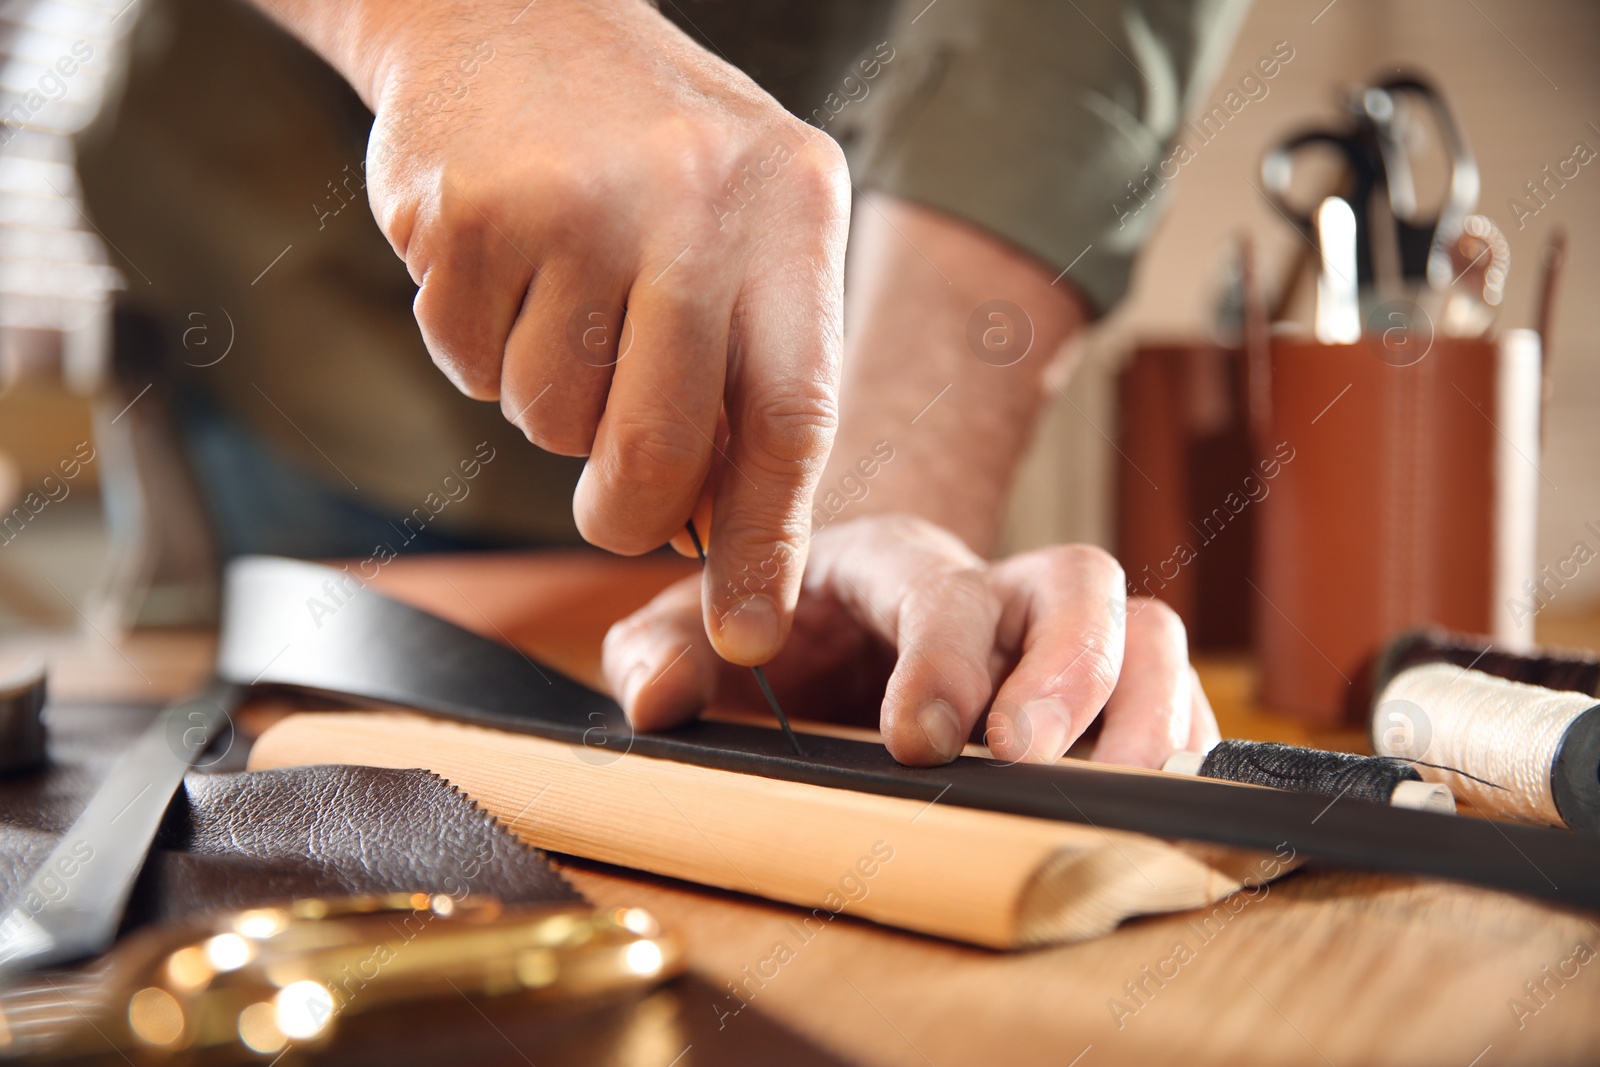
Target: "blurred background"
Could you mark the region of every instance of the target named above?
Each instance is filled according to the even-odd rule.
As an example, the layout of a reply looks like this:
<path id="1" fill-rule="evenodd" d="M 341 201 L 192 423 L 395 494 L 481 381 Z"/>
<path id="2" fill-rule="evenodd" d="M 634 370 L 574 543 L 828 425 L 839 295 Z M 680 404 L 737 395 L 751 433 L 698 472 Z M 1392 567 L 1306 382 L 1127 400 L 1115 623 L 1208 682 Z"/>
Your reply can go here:
<path id="1" fill-rule="evenodd" d="M 1557 226 L 1566 228 L 1570 242 L 1549 350 L 1553 378 L 1538 490 L 1538 564 L 1561 560 L 1600 513 L 1600 310 L 1590 295 L 1600 281 L 1600 162 L 1588 164 L 1544 206 L 1530 199 L 1523 185 L 1570 157 L 1579 143 L 1600 150 L 1600 69 L 1592 54 L 1600 35 L 1600 7 L 1584 0 L 1410 0 L 1255 3 L 1200 110 L 1209 110 L 1282 41 L 1295 58 L 1168 182 L 1164 220 L 1141 260 L 1131 298 L 1080 342 L 1075 372 L 1046 421 L 1013 498 L 1007 536 L 1009 549 L 1070 540 L 1115 546 L 1120 422 L 1115 383 L 1136 343 L 1211 337 L 1232 277 L 1238 236 L 1251 237 L 1263 285 L 1276 285 L 1306 244 L 1259 192 L 1262 153 L 1296 128 L 1338 121 L 1342 87 L 1407 71 L 1424 71 L 1442 89 L 1478 161 L 1483 183 L 1477 210 L 1495 218 L 1509 241 L 1512 267 L 1497 319 L 1501 328 L 1533 325 L 1544 244 Z M 0 75 L 0 113 L 34 120 L 0 146 L 0 513 L 12 512 L 25 494 L 49 484 L 48 503 L 0 544 L 0 633 L 81 625 L 114 628 L 134 617 L 116 599 L 134 586 L 160 585 L 160 576 L 127 572 L 128 552 L 113 553 L 108 517 L 135 531 L 151 502 L 116 490 L 123 448 L 139 430 L 138 386 L 92 395 L 110 346 L 109 296 L 117 285 L 141 285 L 136 269 L 105 248 L 77 193 L 71 137 L 97 109 L 102 85 L 117 76 L 118 43 L 136 21 L 119 0 L 105 6 L 8 3 L 5 18 L 34 6 L 60 25 L 0 21 L 0 40 L 11 57 Z M 61 100 L 39 82 L 61 49 L 41 32 L 86 40 L 93 54 L 76 63 Z M 1564 609 L 1600 602 L 1600 568 L 1584 568 L 1561 591 Z M 145 620 L 183 619 L 193 605 L 151 602 L 141 610 Z M 211 565 L 204 545 L 182 555 L 197 569 Z M 222 345 L 227 329 L 208 319 L 209 340 Z M 1539 210 L 1519 220 L 1513 199 Z M 63 468 L 87 446 L 95 458 Z"/>
<path id="2" fill-rule="evenodd" d="M 1515 197 L 1538 209 L 1522 185 L 1569 157 L 1578 141 L 1600 151 L 1600 65 L 1593 63 L 1591 43 L 1600 39 L 1600 6 L 1570 0 L 1517 3 L 1506 0 L 1322 0 L 1316 3 L 1254 3 L 1204 109 L 1209 107 L 1279 41 L 1289 41 L 1296 54 L 1262 100 L 1252 102 L 1167 185 L 1172 198 L 1162 225 L 1141 256 L 1131 297 L 1089 337 L 1064 403 L 1057 404 L 1012 504 L 1011 541 L 1019 548 L 1061 539 L 1113 544 L 1116 415 L 1112 381 L 1135 341 L 1200 336 L 1210 330 L 1237 234 L 1247 233 L 1257 242 L 1264 280 L 1284 274 L 1304 243 L 1258 192 L 1262 154 L 1293 130 L 1337 120 L 1340 87 L 1404 72 L 1425 71 L 1449 100 L 1479 165 L 1483 183 L 1478 210 L 1497 220 L 1511 244 L 1512 270 L 1500 316 L 1500 326 L 1533 326 L 1542 249 L 1556 226 L 1568 229 L 1570 248 L 1551 344 L 1553 391 L 1548 412 L 1540 500 L 1538 555 L 1541 563 L 1567 555 L 1585 523 L 1600 516 L 1600 307 L 1589 296 L 1600 281 L 1600 183 L 1587 167 L 1519 230 L 1507 201 Z M 1600 569 L 1584 570 L 1564 592 L 1575 602 L 1600 600 Z"/>

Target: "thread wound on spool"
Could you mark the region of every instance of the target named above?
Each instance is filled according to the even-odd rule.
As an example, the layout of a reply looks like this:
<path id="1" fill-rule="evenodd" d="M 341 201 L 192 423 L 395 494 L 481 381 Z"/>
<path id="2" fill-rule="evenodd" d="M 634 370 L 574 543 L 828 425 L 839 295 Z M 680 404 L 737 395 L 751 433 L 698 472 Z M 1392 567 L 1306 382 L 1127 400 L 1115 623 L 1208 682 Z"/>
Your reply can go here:
<path id="1" fill-rule="evenodd" d="M 1423 779 L 1448 785 L 1459 796 L 1487 813 L 1533 822 L 1593 829 L 1600 828 L 1600 779 L 1597 775 L 1596 752 L 1600 745 L 1600 714 L 1594 697 L 1581 692 L 1561 692 L 1508 680 L 1446 662 L 1432 662 L 1399 671 L 1382 690 L 1373 710 L 1372 732 L 1375 750 L 1384 755 L 1416 761 Z"/>
<path id="2" fill-rule="evenodd" d="M 1271 742 L 1232 741 L 1224 741 L 1212 749 L 1200 767 L 1200 775 L 1333 797 L 1348 797 L 1387 804 L 1400 782 L 1423 780 L 1414 766 L 1400 760 L 1325 751 Z"/>
<path id="3" fill-rule="evenodd" d="M 1559 691 L 1584 693 L 1600 698 L 1600 658 L 1584 652 L 1548 650 L 1532 655 L 1497 650 L 1487 638 L 1435 629 L 1410 631 L 1392 641 L 1378 663 L 1375 690 L 1380 692 L 1402 671 L 1431 662 L 1442 662 L 1509 680 Z"/>

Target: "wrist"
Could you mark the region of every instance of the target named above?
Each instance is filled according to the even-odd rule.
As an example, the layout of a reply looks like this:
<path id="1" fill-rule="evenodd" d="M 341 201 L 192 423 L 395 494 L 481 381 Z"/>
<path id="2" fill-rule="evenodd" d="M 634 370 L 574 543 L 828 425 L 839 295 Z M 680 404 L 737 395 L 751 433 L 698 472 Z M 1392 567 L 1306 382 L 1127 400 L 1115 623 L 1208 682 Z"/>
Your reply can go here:
<path id="1" fill-rule="evenodd" d="M 813 527 L 846 518 L 893 512 L 912 512 L 959 534 L 974 551 L 988 555 L 997 544 L 1012 483 L 1050 390 L 1050 368 L 1063 344 L 1087 319 L 1086 305 L 1073 289 L 1056 284 L 1052 269 L 993 236 L 941 212 L 877 194 L 871 211 L 863 211 L 854 242 L 840 429 L 814 504 Z M 858 464 L 876 450 L 893 452 L 874 477 L 864 478 Z M 999 331 L 1003 344 L 997 351 L 987 347 L 988 331 Z"/>
<path id="2" fill-rule="evenodd" d="M 357 0 L 358 17 L 345 51 L 344 65 L 339 68 L 373 111 L 397 96 L 415 101 L 439 92 L 448 96 L 465 86 L 486 60 L 498 51 L 509 51 L 514 38 L 526 37 L 541 17 L 562 0 L 482 0 L 427 0 Z"/>
<path id="3" fill-rule="evenodd" d="M 432 91 L 433 85 L 414 86 L 417 77 L 446 85 L 472 73 L 473 55 L 516 52 L 532 42 L 536 47 L 561 50 L 573 45 L 650 36 L 652 22 L 670 25 L 649 0 L 354 0 L 356 16 L 342 71 L 374 112 L 390 91 L 408 83 L 424 92 Z"/>
<path id="4" fill-rule="evenodd" d="M 499 40 L 508 45 L 512 37 L 525 34 L 535 23 L 552 17 L 549 9 L 566 6 L 557 0 L 375 0 L 253 0 L 262 10 L 313 49 L 348 82 L 368 107 L 376 112 L 392 86 L 413 72 L 425 73 L 430 64 L 452 64 L 468 53 L 476 42 Z"/>
<path id="5" fill-rule="evenodd" d="M 406 69 L 416 56 L 414 39 L 427 37 L 426 23 L 429 15 L 448 4 L 434 3 L 408 5 L 391 0 L 356 0 L 351 22 L 334 63 L 370 109 L 377 112 L 395 69 Z"/>

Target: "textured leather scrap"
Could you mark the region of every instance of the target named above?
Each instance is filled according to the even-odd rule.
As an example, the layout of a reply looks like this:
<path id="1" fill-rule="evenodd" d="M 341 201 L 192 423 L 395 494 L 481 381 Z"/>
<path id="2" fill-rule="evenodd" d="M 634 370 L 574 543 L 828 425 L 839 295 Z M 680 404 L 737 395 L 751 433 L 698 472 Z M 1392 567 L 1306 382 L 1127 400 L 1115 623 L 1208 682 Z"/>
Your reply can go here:
<path id="1" fill-rule="evenodd" d="M 214 775 L 191 773 L 169 811 L 130 907 L 130 920 L 166 920 L 213 909 L 246 907 L 289 896 L 366 894 L 410 890 L 455 894 L 486 893 L 514 903 L 573 901 L 581 898 L 536 852 L 501 828 L 456 789 L 430 772 L 347 766 L 322 766 Z"/>
<path id="2" fill-rule="evenodd" d="M 134 891 L 124 927 L 304 896 L 411 891 L 489 893 L 511 902 L 563 902 L 581 899 L 538 853 L 501 828 L 455 788 L 429 772 L 344 766 L 217 774 L 191 772 L 172 803 Z M 52 765 L 36 774 L 0 780 L 0 900 L 8 904 L 86 804 L 112 760 L 150 720 L 152 709 L 58 706 L 49 710 Z"/>

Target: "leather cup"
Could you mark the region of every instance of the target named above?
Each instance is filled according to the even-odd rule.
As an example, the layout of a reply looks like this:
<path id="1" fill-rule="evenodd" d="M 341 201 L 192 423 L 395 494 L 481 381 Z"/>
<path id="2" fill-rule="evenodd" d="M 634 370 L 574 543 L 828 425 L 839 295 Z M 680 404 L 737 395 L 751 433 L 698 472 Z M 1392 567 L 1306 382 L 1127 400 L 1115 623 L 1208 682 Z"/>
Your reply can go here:
<path id="1" fill-rule="evenodd" d="M 1488 635 L 1511 649 L 1531 645 L 1532 619 L 1516 607 L 1534 573 L 1541 385 L 1540 342 L 1533 332 L 1519 329 L 1494 340 L 1435 337 L 1418 355 L 1419 338 L 1393 348 L 1378 334 L 1351 345 L 1321 345 L 1299 337 L 1272 337 L 1265 394 L 1270 404 L 1255 436 L 1258 456 L 1276 455 L 1281 464 L 1270 495 L 1260 503 L 1255 561 L 1256 637 L 1263 703 L 1290 716 L 1325 726 L 1359 718 L 1369 663 L 1388 638 L 1426 623 Z"/>
<path id="2" fill-rule="evenodd" d="M 1116 465 L 1115 549 L 1133 592 L 1165 600 L 1183 619 L 1191 648 L 1204 651 L 1243 651 L 1250 646 L 1252 605 L 1249 585 L 1256 521 L 1254 505 L 1237 506 L 1248 492 L 1245 481 L 1254 464 L 1248 423 L 1243 352 L 1202 341 L 1140 344 L 1116 380 L 1120 461 Z M 1206 522 L 1219 505 L 1228 511 L 1228 521 L 1221 527 Z"/>

